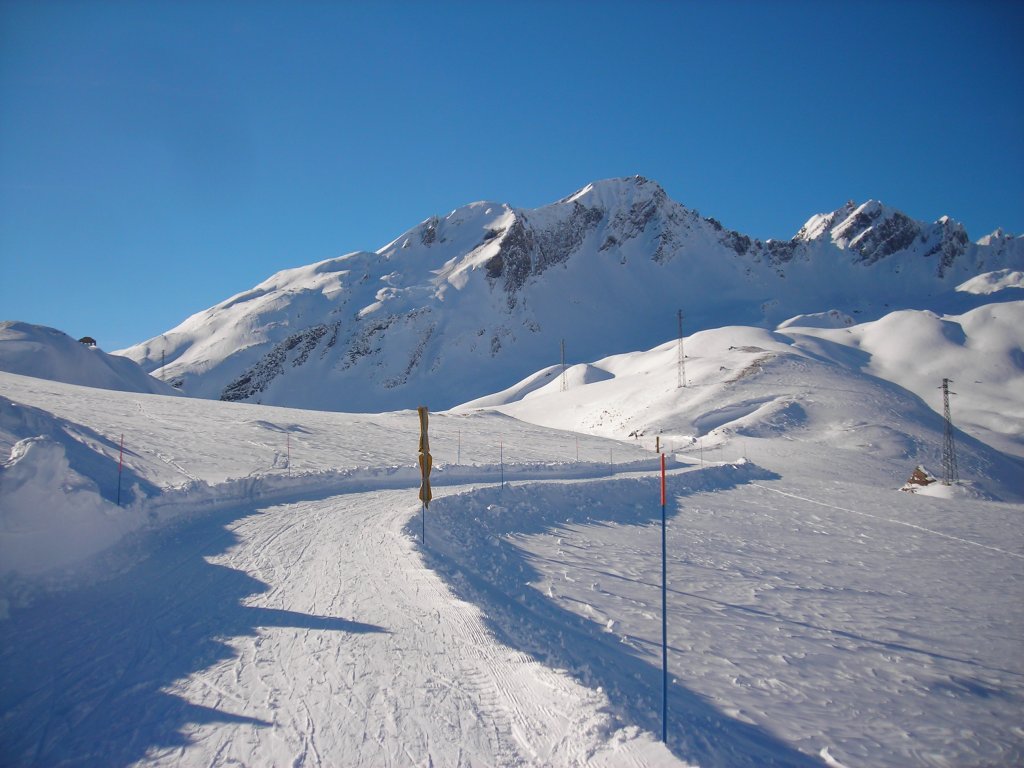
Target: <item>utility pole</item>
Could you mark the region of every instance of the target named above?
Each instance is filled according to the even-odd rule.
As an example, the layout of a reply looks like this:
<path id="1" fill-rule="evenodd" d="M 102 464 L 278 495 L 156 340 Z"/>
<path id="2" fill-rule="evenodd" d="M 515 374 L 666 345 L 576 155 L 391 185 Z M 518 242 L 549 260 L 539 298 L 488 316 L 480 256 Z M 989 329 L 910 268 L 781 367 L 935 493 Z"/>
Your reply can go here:
<path id="1" fill-rule="evenodd" d="M 957 394 L 949 391 L 949 384 L 953 380 L 943 377 L 941 388 L 943 392 L 944 420 L 943 469 L 943 484 L 948 486 L 957 483 L 959 479 L 949 401 L 949 396 Z"/>
<path id="2" fill-rule="evenodd" d="M 166 364 L 165 361 L 165 351 L 162 351 L 161 356 L 161 380 L 165 381 L 166 374 L 164 370 Z"/>
<path id="3" fill-rule="evenodd" d="M 561 391 L 564 392 L 568 389 L 567 383 L 565 357 L 565 342 L 563 338 L 561 341 Z"/>
<path id="4" fill-rule="evenodd" d="M 680 308 L 677 313 L 678 321 L 678 353 L 677 376 L 677 388 L 682 388 L 686 386 L 685 359 L 683 333 L 683 312 Z"/>

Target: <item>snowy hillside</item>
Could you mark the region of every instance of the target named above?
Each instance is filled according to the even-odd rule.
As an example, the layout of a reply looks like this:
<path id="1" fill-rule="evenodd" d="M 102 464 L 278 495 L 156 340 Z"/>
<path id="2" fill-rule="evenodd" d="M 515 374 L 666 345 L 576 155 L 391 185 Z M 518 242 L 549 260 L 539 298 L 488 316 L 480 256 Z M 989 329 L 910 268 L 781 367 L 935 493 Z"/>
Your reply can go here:
<path id="1" fill-rule="evenodd" d="M 1024 239 L 996 232 L 972 244 L 961 226 L 946 217 L 928 225 L 874 201 L 812 217 L 792 240 L 760 242 L 672 201 L 655 182 L 636 177 L 596 182 L 551 205 L 525 211 L 500 203 L 475 203 L 421 223 L 375 253 L 356 253 L 277 273 L 264 282 L 184 321 L 176 328 L 122 352 L 146 369 L 200 397 L 321 409 L 359 411 L 414 407 L 423 402 L 440 409 L 499 390 L 536 369 L 558 361 L 560 340 L 565 339 L 570 360 L 580 361 L 653 346 L 674 332 L 677 308 L 686 311 L 686 332 L 737 324 L 771 327 L 792 316 L 836 309 L 860 321 L 875 319 L 896 308 L 958 313 L 1016 291 L 1004 277 L 987 282 L 993 294 L 956 288 L 989 272 L 1024 269 Z"/>
<path id="2" fill-rule="evenodd" d="M 1020 640 L 1024 633 L 1024 539 L 1021 534 L 1024 301 L 987 304 L 957 315 L 901 310 L 864 324 L 837 310 L 791 318 L 773 329 L 731 325 L 686 336 L 685 385 L 679 387 L 678 340 L 568 368 L 546 368 L 504 391 L 430 418 L 435 499 L 424 516 L 416 497 L 418 416 L 413 411 L 373 414 L 335 413 L 107 391 L 0 372 L 0 478 L 0 752 L 4 764 L 284 765 L 693 766 L 712 767 L 1016 765 L 1024 759 L 1018 716 L 1024 703 Z M 669 740 L 660 744 L 660 515 L 655 438 L 668 454 Z M 954 378 L 960 484 L 899 491 L 917 464 L 939 473 L 942 430 L 936 377 Z"/>
<path id="3" fill-rule="evenodd" d="M 942 378 L 952 378 L 956 393 L 951 407 L 963 440 L 961 470 L 975 473 L 980 486 L 1001 487 L 1016 496 L 1024 490 L 1018 466 L 1010 465 L 996 451 L 1024 458 L 1024 301 L 986 305 L 959 316 L 941 316 L 925 311 L 894 312 L 876 321 L 854 325 L 839 313 L 793 318 L 774 331 L 745 327 L 728 327 L 695 333 L 683 340 L 685 387 L 680 387 L 679 341 L 669 341 L 647 352 L 623 354 L 565 368 L 564 380 L 559 365 L 545 368 L 504 391 L 458 406 L 456 413 L 490 408 L 536 424 L 623 439 L 633 437 L 651 448 L 656 435 L 671 448 L 693 451 L 699 438 L 705 450 L 716 448 L 723 440 L 740 434 L 754 451 L 757 437 L 821 442 L 824 450 L 836 447 L 871 451 L 875 458 L 892 464 L 894 481 L 918 463 L 940 468 L 942 440 Z"/>
<path id="4" fill-rule="evenodd" d="M 0 322 L 0 371 L 86 386 L 130 392 L 176 395 L 181 394 L 172 387 L 150 376 L 134 362 L 123 357 L 108 354 L 94 346 L 88 346 L 53 328 L 15 321 Z"/>

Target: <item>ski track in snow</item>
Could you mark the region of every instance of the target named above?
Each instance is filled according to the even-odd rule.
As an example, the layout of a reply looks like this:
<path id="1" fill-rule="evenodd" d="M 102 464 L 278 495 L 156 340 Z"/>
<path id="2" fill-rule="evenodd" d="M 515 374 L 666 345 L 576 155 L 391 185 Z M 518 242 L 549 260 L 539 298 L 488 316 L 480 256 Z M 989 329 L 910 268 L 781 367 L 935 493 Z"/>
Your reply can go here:
<path id="1" fill-rule="evenodd" d="M 865 620 L 887 596 L 852 582 L 839 589 L 828 585 L 825 566 L 844 559 L 827 545 L 847 536 L 866 546 L 868 529 L 828 524 L 808 512 L 791 522 L 755 500 L 728 544 L 713 527 L 683 525 L 685 567 L 708 575 L 684 589 L 671 584 L 672 753 L 656 742 L 657 615 L 649 512 L 631 512 L 627 499 L 654 489 L 651 472 L 611 479 L 555 479 L 507 486 L 454 485 L 438 488 L 427 533 L 442 572 L 427 568 L 410 533 L 420 523 L 409 490 L 364 487 L 347 494 L 228 509 L 156 534 L 149 558 L 120 576 L 72 594 L 43 600 L 10 621 L 0 646 L 5 678 L 0 736 L 5 764 L 32 765 L 278 766 L 665 765 L 739 766 L 790 765 L 959 766 L 956 755 L 989 754 L 1013 762 L 1021 738 L 999 733 L 1007 707 L 1021 700 L 1022 670 L 997 668 L 991 652 L 973 654 L 942 639 L 924 605 L 906 605 L 905 583 L 893 582 L 892 613 L 878 627 Z M 671 474 L 680 507 L 704 509 L 709 523 L 728 513 L 729 484 L 713 479 L 729 465 L 707 464 L 710 474 L 691 467 Z M 759 492 L 898 525 L 1001 555 L 1018 554 L 900 520 L 850 509 L 759 483 L 753 466 L 747 493 Z M 798 540 L 772 541 L 769 520 L 811 529 L 827 546 L 803 573 L 801 550 L 782 554 Z M 964 722 L 962 753 L 948 740 L 970 697 L 991 710 L 992 725 Z M 517 500 L 530 499 L 523 519 L 497 538 L 482 509 L 506 521 Z M 538 572 L 526 582 L 505 558 L 518 550 Z M 471 544 L 459 522 L 479 522 L 486 543 Z M 939 696 L 949 714 L 915 703 L 920 696 Z M 458 584 L 467 575 L 478 584 L 466 592 Z M 542 593 L 541 604 L 524 600 L 524 592 Z"/>
<path id="2" fill-rule="evenodd" d="M 136 570 L 87 590 L 70 605 L 58 596 L 30 607 L 3 638 L 1 659 L 14 678 L 4 689 L 3 762 L 22 765 L 126 765 L 138 761 L 157 766 L 233 765 L 359 766 L 566 765 L 604 764 L 609 725 L 602 695 L 494 640 L 476 608 L 453 598 L 446 585 L 415 555 L 415 544 L 400 531 L 417 510 L 409 507 L 410 491 L 372 491 L 219 514 L 161 536 L 162 546 Z M 679 764 L 647 733 L 617 748 L 614 765 Z M 109 643 L 105 634 L 120 625 Z"/>

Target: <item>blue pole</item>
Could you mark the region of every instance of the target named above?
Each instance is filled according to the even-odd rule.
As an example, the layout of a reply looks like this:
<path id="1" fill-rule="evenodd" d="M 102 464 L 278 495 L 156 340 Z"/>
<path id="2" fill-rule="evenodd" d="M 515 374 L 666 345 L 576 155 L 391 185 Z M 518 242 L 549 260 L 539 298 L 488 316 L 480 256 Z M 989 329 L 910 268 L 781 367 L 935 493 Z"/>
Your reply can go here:
<path id="1" fill-rule="evenodd" d="M 662 524 L 661 533 L 662 555 L 662 665 L 663 669 L 662 692 L 663 705 L 662 710 L 662 743 L 667 743 L 668 676 L 667 659 L 667 556 L 666 533 L 666 500 L 665 477 L 665 455 L 661 454 L 661 502 Z"/>

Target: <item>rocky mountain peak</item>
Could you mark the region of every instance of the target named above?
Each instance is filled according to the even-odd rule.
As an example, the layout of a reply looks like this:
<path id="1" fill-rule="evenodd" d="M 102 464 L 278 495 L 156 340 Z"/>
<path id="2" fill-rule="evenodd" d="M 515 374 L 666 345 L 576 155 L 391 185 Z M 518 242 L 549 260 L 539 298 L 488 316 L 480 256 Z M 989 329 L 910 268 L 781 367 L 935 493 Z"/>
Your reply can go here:
<path id="1" fill-rule="evenodd" d="M 855 251 L 860 257 L 860 261 L 870 264 L 911 246 L 922 231 L 921 225 L 901 212 L 874 200 L 870 200 L 858 207 L 832 229 L 832 240 L 837 246 Z"/>
<path id="2" fill-rule="evenodd" d="M 812 216 L 795 235 L 794 240 L 807 241 L 816 240 L 826 236 L 831 236 L 832 230 L 837 223 L 846 221 L 854 211 L 858 209 L 858 205 L 854 201 L 850 200 L 842 207 L 830 213 L 822 213 Z"/>
<path id="3" fill-rule="evenodd" d="M 950 219 L 926 225 L 874 200 L 811 217 L 793 240 L 759 242 L 671 200 L 659 184 L 638 176 L 597 181 L 554 203 L 526 210 L 495 202 L 478 202 L 426 219 L 374 253 L 361 252 L 279 273 L 253 288 L 194 316 L 168 333 L 125 352 L 152 372 L 167 360 L 165 375 L 181 381 L 189 394 L 304 407 L 363 409 L 409 407 L 424 401 L 441 408 L 499 389 L 550 362 L 555 338 L 572 339 L 573 354 L 592 357 L 652 346 L 663 341 L 678 308 L 686 308 L 689 332 L 736 323 L 772 325 L 792 316 L 836 308 L 861 321 L 913 293 L 925 302 L 981 271 L 1024 268 L 1024 239 L 995 238 L 992 246 L 969 243 L 961 225 Z M 870 265 L 892 256 L 884 274 Z"/>
<path id="4" fill-rule="evenodd" d="M 559 201 L 553 205 L 577 202 L 587 207 L 599 207 L 607 210 L 624 205 L 631 205 L 648 200 L 652 200 L 659 204 L 669 199 L 663 188 L 656 182 L 639 175 L 629 177 L 611 178 L 593 182 L 578 190 L 573 194 Z"/>

